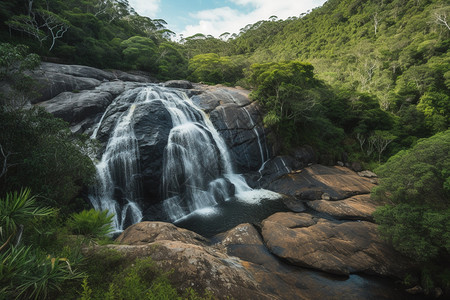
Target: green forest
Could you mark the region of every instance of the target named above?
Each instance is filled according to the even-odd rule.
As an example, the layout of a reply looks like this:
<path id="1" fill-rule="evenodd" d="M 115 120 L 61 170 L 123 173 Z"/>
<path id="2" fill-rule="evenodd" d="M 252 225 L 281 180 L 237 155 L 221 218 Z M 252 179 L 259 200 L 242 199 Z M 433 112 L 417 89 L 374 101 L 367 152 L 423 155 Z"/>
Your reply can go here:
<path id="1" fill-rule="evenodd" d="M 264 125 L 270 132 L 270 139 L 278 154 L 289 154 L 298 146 L 309 145 L 314 148 L 321 164 L 333 164 L 339 161 L 357 162 L 380 175 L 380 184 L 372 193 L 374 198 L 387 204 L 377 210 L 375 217 L 383 237 L 399 251 L 413 259 L 421 271 L 404 279 L 405 284 L 420 283 L 427 291 L 437 286 L 450 293 L 450 129 L 450 4 L 444 0 L 331 0 L 308 13 L 282 20 L 275 16 L 249 25 L 234 34 L 225 32 L 219 38 L 198 34 L 177 40 L 164 20 L 139 16 L 126 0 L 30 0 L 0 2 L 0 79 L 12 87 L 0 96 L 0 298 L 26 298 L 95 299 L 105 293 L 112 299 L 130 299 L 133 294 L 117 296 L 125 277 L 134 288 L 129 293 L 142 293 L 147 279 L 155 283 L 144 299 L 157 299 L 161 295 L 192 299 L 209 298 L 190 289 L 180 296 L 163 275 L 150 261 L 141 263 L 151 265 L 151 275 L 137 264 L 112 277 L 109 283 L 102 282 L 102 272 L 111 272 L 111 265 L 118 260 L 115 253 L 105 253 L 94 261 L 105 260 L 102 266 L 94 266 L 80 254 L 81 243 L 108 243 L 110 216 L 92 210 L 78 195 L 94 181 L 95 168 L 88 155 L 98 146 L 86 137 L 72 134 L 66 123 L 37 108 L 23 109 L 23 104 L 34 92 L 33 83 L 26 72 L 37 67 L 41 61 L 84 65 L 105 69 L 145 72 L 156 80 L 185 79 L 195 82 L 243 87 L 251 90 L 251 96 L 264 110 Z M 84 236 L 83 240 L 73 239 L 74 235 Z"/>

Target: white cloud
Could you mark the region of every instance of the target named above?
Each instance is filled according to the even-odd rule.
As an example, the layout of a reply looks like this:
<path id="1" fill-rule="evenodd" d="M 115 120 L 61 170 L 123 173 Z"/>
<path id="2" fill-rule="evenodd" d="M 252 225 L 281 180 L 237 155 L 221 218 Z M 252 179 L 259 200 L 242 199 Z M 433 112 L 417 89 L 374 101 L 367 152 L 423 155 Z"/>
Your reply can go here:
<path id="1" fill-rule="evenodd" d="M 145 16 L 152 18 L 156 18 L 160 7 L 159 8 L 160 2 L 162 0 L 129 0 L 129 2 L 130 6 L 134 8 L 140 15 Z"/>
<path id="2" fill-rule="evenodd" d="M 254 8 L 248 13 L 243 13 L 238 10 L 228 7 L 224 7 L 208 10 L 203 10 L 191 15 L 194 20 L 196 20 L 195 25 L 188 25 L 181 33 L 185 37 L 191 36 L 197 33 L 202 33 L 206 35 L 212 35 L 216 37 L 225 32 L 238 33 L 240 29 L 245 27 L 246 25 L 255 23 L 261 20 L 265 20 L 274 15 L 281 19 L 285 19 L 292 16 L 299 16 L 300 14 L 323 4 L 326 0 L 237 0 L 230 0 L 238 6 L 244 6 L 248 5 Z"/>

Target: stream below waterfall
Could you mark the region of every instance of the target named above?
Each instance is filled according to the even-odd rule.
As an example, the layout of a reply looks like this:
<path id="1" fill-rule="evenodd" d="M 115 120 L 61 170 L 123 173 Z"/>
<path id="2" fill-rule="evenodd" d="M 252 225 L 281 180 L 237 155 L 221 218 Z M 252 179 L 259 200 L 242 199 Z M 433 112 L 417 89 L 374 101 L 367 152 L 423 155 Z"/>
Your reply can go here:
<path id="1" fill-rule="evenodd" d="M 160 189 L 162 197 L 160 206 L 167 220 L 207 235 L 223 231 L 244 222 L 259 221 L 277 211 L 286 210 L 278 194 L 264 190 L 254 190 L 248 186 L 242 175 L 235 173 L 228 149 L 223 139 L 205 113 L 192 102 L 185 92 L 155 85 L 129 90 L 117 97 L 106 110 L 96 127 L 92 136 L 94 140 L 108 120 L 113 120 L 114 124 L 111 128 L 103 153 L 96 164 L 98 184 L 88 197 L 96 210 L 107 210 L 114 214 L 114 227 L 116 232 L 122 232 L 127 226 L 141 221 L 155 219 L 150 215 L 144 215 L 145 198 L 143 195 L 142 166 L 138 135 L 135 128 L 137 115 L 150 114 L 154 105 L 165 111 L 172 125 L 164 145 L 160 186 L 154 188 Z M 258 153 L 250 153 L 260 157 L 261 167 L 267 159 L 269 151 L 257 129 L 256 124 L 248 110 L 244 107 L 245 113 L 248 117 L 258 144 Z"/>

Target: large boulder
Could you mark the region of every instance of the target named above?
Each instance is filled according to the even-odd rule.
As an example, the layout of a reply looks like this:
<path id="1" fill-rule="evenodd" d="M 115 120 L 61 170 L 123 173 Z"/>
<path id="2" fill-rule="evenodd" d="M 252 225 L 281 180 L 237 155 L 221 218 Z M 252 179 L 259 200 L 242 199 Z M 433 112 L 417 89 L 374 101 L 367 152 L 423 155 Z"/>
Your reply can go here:
<path id="1" fill-rule="evenodd" d="M 405 275 L 409 265 L 407 260 L 380 239 L 377 230 L 377 225 L 369 222 L 338 222 L 315 217 L 309 214 L 303 213 L 298 214 L 292 213 L 276 213 L 262 222 L 262 235 L 267 246 L 272 253 L 296 265 L 315 269 L 330 273 L 342 275 L 348 275 L 352 273 L 363 273 L 384 276 L 392 276 L 400 278 Z"/>
<path id="2" fill-rule="evenodd" d="M 342 299 L 346 298 L 363 299 L 397 299 L 403 295 L 382 281 L 362 277 L 358 275 L 351 275 L 346 278 L 337 278 L 321 272 L 289 265 L 286 260 L 281 260 L 268 251 L 260 234 L 253 225 L 247 223 L 238 225 L 224 233 L 218 235 L 214 238 L 217 242 L 216 247 L 224 247 L 228 255 L 239 257 L 242 265 L 250 272 L 264 293 L 274 299 Z"/>
<path id="3" fill-rule="evenodd" d="M 191 92 L 193 96 L 191 98 L 196 105 L 207 113 L 209 113 L 220 105 L 229 104 L 234 104 L 240 107 L 242 107 L 250 104 L 252 102 L 249 98 L 249 91 L 241 89 L 221 86 L 222 85 L 212 86 L 197 84 L 192 85 L 197 92 L 193 93 Z"/>
<path id="4" fill-rule="evenodd" d="M 108 92 L 94 91 L 83 91 L 78 93 L 64 92 L 53 98 L 51 100 L 40 103 L 39 106 L 43 107 L 46 111 L 68 122 L 71 126 L 72 132 L 83 132 L 93 127 L 98 120 L 100 115 L 101 116 L 113 99 L 112 95 Z"/>
<path id="5" fill-rule="evenodd" d="M 364 195 L 359 195 L 349 198 L 342 200 L 337 201 L 319 200 L 310 201 L 306 202 L 306 205 L 318 212 L 325 213 L 330 215 L 337 219 L 344 220 L 360 220 L 373 221 L 373 217 L 372 215 L 380 204 L 371 199 L 370 194 L 366 194 Z"/>
<path id="6" fill-rule="evenodd" d="M 102 83 L 121 80 L 122 81 L 128 81 L 144 83 L 153 82 L 150 78 L 143 76 L 135 75 L 119 71 L 109 72 L 87 66 L 75 65 L 67 65 L 43 62 L 35 71 L 29 73 L 33 79 L 35 79 L 39 88 L 37 92 L 38 96 L 30 101 L 33 104 L 46 101 L 55 97 L 64 92 L 78 92 L 86 90 L 92 90 L 101 85 Z"/>
<path id="7" fill-rule="evenodd" d="M 187 230 L 178 228 L 171 224 L 159 222 L 146 222 L 129 227 L 115 240 L 122 244 L 117 244 L 84 249 L 86 255 L 105 249 L 113 249 L 121 253 L 123 261 L 132 264 L 135 259 L 151 257 L 156 264 L 169 274 L 169 281 L 182 292 L 187 288 L 193 288 L 201 294 L 206 290 L 211 292 L 219 299 L 233 298 L 238 299 L 274 299 L 269 295 L 264 294 L 261 288 L 252 275 L 242 264 L 243 263 L 239 258 L 230 256 L 216 248 L 207 246 L 207 240 L 196 234 Z"/>
<path id="8" fill-rule="evenodd" d="M 164 83 L 163 86 L 167 87 L 185 89 L 192 89 L 193 87 L 192 83 L 186 80 L 171 80 Z"/>
<path id="9" fill-rule="evenodd" d="M 170 223 L 162 222 L 140 222 L 129 227 L 116 238 L 116 242 L 128 245 L 143 245 L 157 241 L 167 240 L 183 242 L 184 243 L 196 245 L 205 246 L 208 240 L 196 233 L 182 228 L 179 228 Z"/>
<path id="10" fill-rule="evenodd" d="M 292 156 L 286 155 L 281 156 L 276 156 L 264 162 L 264 163 L 258 171 L 249 173 L 246 174 L 246 179 L 248 184 L 253 188 L 269 188 L 269 185 L 274 181 L 282 177 L 283 175 L 288 174 L 299 169 L 303 167 L 302 163 L 296 160 Z"/>
<path id="11" fill-rule="evenodd" d="M 313 165 L 303 169 L 299 172 L 287 174 L 279 178 L 268 185 L 268 189 L 272 190 L 279 193 L 296 197 L 299 200 L 318 200 L 322 199 L 333 200 L 341 200 L 355 195 L 364 194 L 368 194 L 375 185 L 367 178 L 361 177 L 351 170 L 344 167 L 335 166 L 331 167 L 319 165 Z"/>

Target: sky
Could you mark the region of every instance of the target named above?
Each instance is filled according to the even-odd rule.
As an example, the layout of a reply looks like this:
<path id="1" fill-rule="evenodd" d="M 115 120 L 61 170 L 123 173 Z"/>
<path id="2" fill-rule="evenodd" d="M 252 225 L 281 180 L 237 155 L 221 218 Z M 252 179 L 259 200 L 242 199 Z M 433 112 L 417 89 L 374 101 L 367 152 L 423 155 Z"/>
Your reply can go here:
<path id="1" fill-rule="evenodd" d="M 191 36 L 197 33 L 201 33 L 218 37 L 223 33 L 228 32 L 231 34 L 236 33 L 247 25 L 255 23 L 261 20 L 268 20 L 271 16 L 275 16 L 282 20 L 292 16 L 297 16 L 323 4 L 326 0 L 129 0 L 130 5 L 136 10 L 138 14 L 149 17 L 153 19 L 164 19 L 168 24 L 165 26 L 179 35 L 182 34 L 184 38 Z"/>

